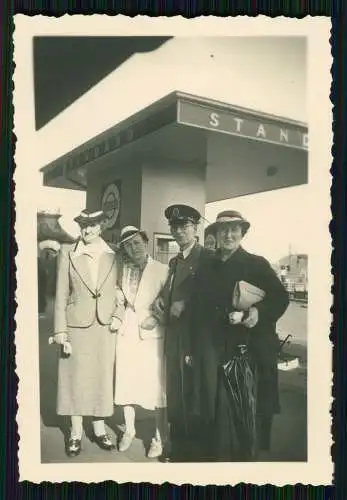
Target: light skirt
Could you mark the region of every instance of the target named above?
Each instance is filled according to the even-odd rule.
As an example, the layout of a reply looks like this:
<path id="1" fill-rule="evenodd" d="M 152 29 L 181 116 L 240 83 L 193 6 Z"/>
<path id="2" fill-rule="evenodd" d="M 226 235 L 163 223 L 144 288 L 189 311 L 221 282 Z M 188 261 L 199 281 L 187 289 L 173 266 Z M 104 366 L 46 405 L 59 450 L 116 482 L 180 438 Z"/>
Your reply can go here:
<path id="1" fill-rule="evenodd" d="M 109 327 L 101 325 L 97 321 L 88 328 L 70 328 L 68 333 L 72 348 L 72 354 L 66 358 L 60 357 L 58 368 L 58 380 L 57 413 L 61 415 L 75 415 L 86 416 L 107 417 L 113 415 L 113 396 L 115 349 L 116 335 L 110 332 Z"/>
<path id="2" fill-rule="evenodd" d="M 115 405 L 137 405 L 150 410 L 166 407 L 165 374 L 163 344 L 163 339 L 150 339 L 142 340 L 139 336 L 138 328 L 134 324 L 125 330 L 123 334 L 117 334 L 116 347 L 115 384 Z"/>

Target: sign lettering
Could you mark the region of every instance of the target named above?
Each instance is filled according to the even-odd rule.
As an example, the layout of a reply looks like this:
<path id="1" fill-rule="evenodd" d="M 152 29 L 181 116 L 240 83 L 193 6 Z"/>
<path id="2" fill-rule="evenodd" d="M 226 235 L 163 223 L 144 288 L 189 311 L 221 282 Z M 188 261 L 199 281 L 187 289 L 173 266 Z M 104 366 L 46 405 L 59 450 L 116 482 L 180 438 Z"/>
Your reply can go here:
<path id="1" fill-rule="evenodd" d="M 50 173 L 45 173 L 45 178 L 51 180 L 57 176 L 56 172 L 65 172 L 65 175 L 70 174 L 74 171 L 100 158 L 105 155 L 122 147 L 173 122 L 175 122 L 177 113 L 176 104 L 173 103 L 149 119 L 147 118 L 132 125 L 116 133 L 112 132 L 98 143 L 88 147 L 84 150 L 79 152 L 72 152 L 68 158 L 58 162 Z"/>
<path id="2" fill-rule="evenodd" d="M 308 129 L 300 124 L 288 124 L 279 120 L 263 119 L 249 115 L 236 114 L 234 110 L 222 110 L 218 112 L 212 110 L 206 106 L 202 106 L 198 104 L 184 101 L 180 107 L 180 114 L 178 122 L 184 124 L 198 127 L 238 136 L 291 147 L 308 150 Z"/>
<path id="3" fill-rule="evenodd" d="M 211 113 L 210 116 L 210 122 L 209 120 L 210 125 L 214 127 L 218 127 L 219 125 L 219 115 L 216 113 Z"/>
<path id="4" fill-rule="evenodd" d="M 266 133 L 264 127 L 263 123 L 262 125 L 261 123 L 258 127 L 257 133 L 257 137 L 262 136 L 264 138 L 266 138 Z"/>
<path id="5" fill-rule="evenodd" d="M 307 150 L 309 145 L 309 137 L 307 127 L 298 123 L 289 123 L 276 119 L 256 117 L 251 113 L 229 109 L 216 110 L 213 105 L 208 106 L 182 100 L 179 104 L 179 114 L 177 118 L 177 103 L 173 103 L 155 115 L 134 123 L 126 128 L 117 132 L 111 131 L 95 144 L 77 152 L 72 152 L 69 157 L 56 163 L 51 171 L 45 173 L 45 179 L 51 182 L 56 177 L 63 175 L 72 178 L 79 169 L 109 153 L 114 151 L 171 123 L 179 123 L 214 131 L 237 136 L 299 149 Z"/>
<path id="6" fill-rule="evenodd" d="M 286 130 L 280 129 L 280 140 L 283 141 L 288 142 L 288 130 Z"/>
<path id="7" fill-rule="evenodd" d="M 243 119 L 238 118 L 234 118 L 234 119 L 236 123 L 236 131 L 240 133 L 241 131 L 241 126 L 243 122 Z"/>

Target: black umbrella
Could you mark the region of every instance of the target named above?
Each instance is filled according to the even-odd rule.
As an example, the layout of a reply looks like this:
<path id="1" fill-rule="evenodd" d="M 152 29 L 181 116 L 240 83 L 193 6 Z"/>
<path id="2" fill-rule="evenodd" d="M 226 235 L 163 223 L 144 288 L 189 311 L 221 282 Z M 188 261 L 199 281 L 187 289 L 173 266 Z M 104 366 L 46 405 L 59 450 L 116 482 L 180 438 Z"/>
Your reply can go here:
<path id="1" fill-rule="evenodd" d="M 217 455 L 219 459 L 227 461 L 253 461 L 256 457 L 256 377 L 254 372 L 251 367 L 246 348 L 245 346 L 238 346 L 238 352 L 228 361 L 220 367 L 216 412 L 217 442 Z"/>

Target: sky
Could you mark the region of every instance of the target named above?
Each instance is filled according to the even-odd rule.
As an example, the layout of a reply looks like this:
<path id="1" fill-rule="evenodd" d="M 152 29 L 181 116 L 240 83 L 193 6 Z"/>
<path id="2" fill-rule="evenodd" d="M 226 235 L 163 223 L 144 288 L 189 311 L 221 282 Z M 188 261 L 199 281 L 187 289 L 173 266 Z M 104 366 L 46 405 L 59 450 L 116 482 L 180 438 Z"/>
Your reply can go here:
<path id="1" fill-rule="evenodd" d="M 291 251 L 291 253 L 308 253 L 309 241 L 309 216 L 303 209 L 310 193 L 308 185 L 302 185 L 263 193 L 225 200 L 221 202 L 211 203 L 206 206 L 205 217 L 209 222 L 213 222 L 220 211 L 231 209 L 239 211 L 252 224 L 243 242 L 243 246 L 250 251 L 263 256 L 272 262 L 276 262 Z"/>

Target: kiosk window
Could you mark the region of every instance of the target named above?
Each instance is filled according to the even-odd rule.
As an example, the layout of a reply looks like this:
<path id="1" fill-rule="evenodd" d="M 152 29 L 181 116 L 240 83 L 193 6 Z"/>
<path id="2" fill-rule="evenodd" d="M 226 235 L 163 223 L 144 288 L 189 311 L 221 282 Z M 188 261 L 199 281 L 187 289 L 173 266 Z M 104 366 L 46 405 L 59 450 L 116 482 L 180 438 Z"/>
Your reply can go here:
<path id="1" fill-rule="evenodd" d="M 154 259 L 155 259 L 165 264 L 168 264 L 169 260 L 173 257 L 178 254 L 179 250 L 179 246 L 178 245 L 171 235 L 161 234 L 154 234 Z"/>

